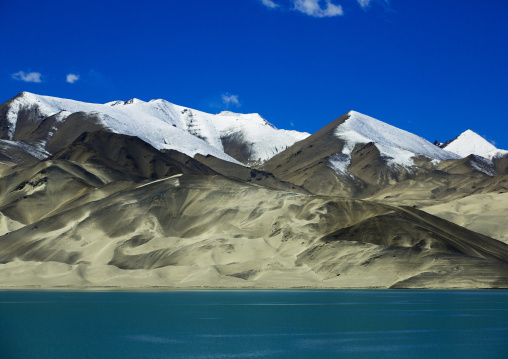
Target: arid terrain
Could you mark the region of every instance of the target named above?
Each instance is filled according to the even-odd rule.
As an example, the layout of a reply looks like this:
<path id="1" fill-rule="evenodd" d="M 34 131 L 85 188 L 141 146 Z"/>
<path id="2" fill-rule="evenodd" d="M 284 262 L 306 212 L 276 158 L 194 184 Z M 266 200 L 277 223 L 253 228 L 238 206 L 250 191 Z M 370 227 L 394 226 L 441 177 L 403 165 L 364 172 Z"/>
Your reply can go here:
<path id="1" fill-rule="evenodd" d="M 463 156 L 364 115 L 349 111 L 313 135 L 276 129 L 257 115 L 226 114 L 210 115 L 160 102 L 139 103 L 135 101 L 94 105 L 24 93 L 0 106 L 0 288 L 433 288 L 508 288 L 508 176 L 506 151 L 496 150 L 490 155 L 474 153 Z M 145 114 L 157 125 L 137 130 L 135 119 Z M 120 105 L 123 112 L 107 112 Z"/>

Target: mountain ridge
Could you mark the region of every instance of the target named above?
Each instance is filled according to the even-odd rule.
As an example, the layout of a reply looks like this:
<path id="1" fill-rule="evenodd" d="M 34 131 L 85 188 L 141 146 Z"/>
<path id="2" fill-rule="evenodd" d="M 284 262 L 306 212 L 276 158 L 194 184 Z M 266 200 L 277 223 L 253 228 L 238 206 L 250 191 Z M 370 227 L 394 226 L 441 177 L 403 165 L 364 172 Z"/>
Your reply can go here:
<path id="1" fill-rule="evenodd" d="M 296 131 L 278 130 L 257 114 L 242 114 L 214 115 L 176 105 L 164 100 L 140 101 L 115 101 L 104 104 L 93 104 L 24 92 L 2 105 L 0 111 L 3 115 L 4 122 L 0 129 L 0 136 L 10 140 L 15 139 L 30 142 L 23 130 L 43 130 L 35 125 L 43 125 L 44 119 L 54 116 L 48 128 L 37 139 L 37 146 L 44 148 L 57 128 L 65 127 L 64 122 L 70 117 L 81 113 L 94 119 L 95 127 L 83 129 L 89 131 L 105 129 L 110 131 L 138 137 L 159 149 L 176 149 L 192 157 L 197 153 L 205 155 L 209 154 L 233 162 L 239 162 L 224 152 L 223 138 L 236 136 L 237 146 L 244 144 L 250 153 L 246 157 L 250 162 L 261 161 L 307 135 Z M 82 133 L 74 133 L 74 138 Z"/>
<path id="2" fill-rule="evenodd" d="M 217 114 L 208 114 L 204 112 L 173 104 L 165 100 L 156 99 L 146 102 L 135 98 L 125 101 L 113 101 L 102 104 L 94 104 L 23 92 L 0 106 L 3 122 L 0 126 L 0 137 L 7 140 L 17 139 L 43 149 L 47 148 L 47 141 L 51 141 L 52 132 L 59 131 L 61 127 L 71 127 L 64 124 L 68 119 L 76 127 L 78 114 L 89 118 L 86 122 L 96 127 L 85 128 L 79 133 L 75 133 L 74 138 L 86 131 L 90 132 L 102 129 L 133 136 L 137 136 L 158 149 L 176 149 L 192 157 L 197 153 L 204 155 L 210 155 L 234 162 L 239 162 L 249 165 L 258 165 L 267 161 L 278 153 L 310 135 L 304 132 L 278 129 L 257 113 L 245 114 L 223 111 Z M 434 150 L 427 140 L 355 111 L 348 111 L 350 120 L 338 128 L 337 136 L 345 140 L 347 152 L 351 152 L 355 144 L 374 142 L 386 158 L 391 158 L 394 164 L 410 167 L 412 154 L 423 155 L 433 159 L 444 159 L 453 158 L 454 154 L 463 157 L 473 153 L 490 159 L 501 156 L 508 155 L 508 151 L 500 150 L 470 130 L 465 131 L 454 139 L 443 144 L 436 142 L 436 146 L 442 148 L 448 147 L 447 154 Z M 465 140 L 460 139 L 469 134 L 474 134 L 475 141 Z M 27 138 L 26 131 L 39 132 L 38 136 Z M 236 155 L 236 159 L 229 157 L 228 152 Z M 470 149 L 472 143 L 480 144 Z M 344 163 L 335 167 L 344 168 Z M 377 132 L 374 138 L 368 138 Z M 140 118 L 146 123 L 141 124 Z"/>

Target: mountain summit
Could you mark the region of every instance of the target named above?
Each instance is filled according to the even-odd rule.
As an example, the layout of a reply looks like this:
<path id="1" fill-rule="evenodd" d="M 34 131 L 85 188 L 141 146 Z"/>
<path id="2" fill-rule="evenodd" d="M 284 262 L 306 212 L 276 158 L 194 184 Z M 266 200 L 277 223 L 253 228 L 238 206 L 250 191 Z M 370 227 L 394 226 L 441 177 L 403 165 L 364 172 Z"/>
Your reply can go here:
<path id="1" fill-rule="evenodd" d="M 472 154 L 474 155 L 481 156 L 488 159 L 508 154 L 508 151 L 500 150 L 484 138 L 473 131 L 468 129 L 454 139 L 443 144 L 440 144 L 440 147 L 461 157 L 466 157 Z"/>
<path id="2" fill-rule="evenodd" d="M 436 160 L 453 159 L 458 157 L 448 152 L 437 149 L 428 141 L 418 136 L 368 116 L 355 111 L 349 111 L 347 119 L 335 129 L 335 136 L 345 142 L 341 154 L 351 155 L 354 148 L 358 145 L 365 145 L 372 142 L 380 152 L 383 157 L 387 159 L 390 164 L 399 166 L 410 167 L 415 165 L 413 158 L 417 156 L 424 156 L 430 159 Z"/>
<path id="3" fill-rule="evenodd" d="M 355 197 L 364 195 L 384 186 L 414 177 L 420 172 L 428 170 L 441 161 L 461 158 L 458 155 L 439 148 L 423 138 L 373 118 L 354 111 L 350 111 L 307 138 L 295 144 L 266 162 L 263 168 L 282 179 L 299 185 L 308 189 L 313 188 L 311 192 L 325 195 L 340 194 Z"/>

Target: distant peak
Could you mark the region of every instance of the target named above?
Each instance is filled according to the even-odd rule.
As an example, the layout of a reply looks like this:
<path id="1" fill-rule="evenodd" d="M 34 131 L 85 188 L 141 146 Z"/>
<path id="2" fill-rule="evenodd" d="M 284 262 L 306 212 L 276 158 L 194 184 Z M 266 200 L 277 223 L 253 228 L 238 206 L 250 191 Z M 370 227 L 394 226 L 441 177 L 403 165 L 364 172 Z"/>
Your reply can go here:
<path id="1" fill-rule="evenodd" d="M 468 129 L 462 133 L 459 137 L 464 135 L 471 136 L 476 136 L 484 138 L 478 134 L 470 129 Z"/>
<path id="2" fill-rule="evenodd" d="M 223 116 L 238 116 L 239 114 L 240 113 L 236 113 L 231 111 L 221 111 L 221 112 L 217 114 Z"/>
<path id="3" fill-rule="evenodd" d="M 253 116 L 257 116 L 261 118 L 263 117 L 258 113 L 238 113 L 230 111 L 222 111 L 216 115 L 227 116 L 246 116 L 244 115 Z"/>
<path id="4" fill-rule="evenodd" d="M 383 122 L 368 115 L 366 115 L 357 111 L 351 110 L 347 112 L 348 118 L 349 119 L 357 120 L 362 121 L 371 121 L 373 120 L 379 122 Z"/>
<path id="5" fill-rule="evenodd" d="M 445 150 L 455 153 L 461 156 L 461 157 L 465 157 L 472 154 L 488 158 L 492 156 L 490 154 L 499 150 L 491 143 L 483 137 L 472 130 L 468 129 L 462 133 L 454 139 L 450 141 L 445 142 L 442 146 Z"/>
<path id="6" fill-rule="evenodd" d="M 120 101 L 122 100 L 116 101 L 114 101 L 106 103 L 106 104 L 111 106 L 126 105 L 141 103 L 145 103 L 145 102 L 136 98 L 133 98 L 126 101 Z"/>
<path id="7" fill-rule="evenodd" d="M 29 98 L 31 99 L 37 96 L 37 95 L 34 94 L 26 91 L 24 91 L 20 93 L 14 98 Z"/>
<path id="8" fill-rule="evenodd" d="M 491 143 L 482 136 L 475 132 L 469 129 L 459 135 L 454 141 L 460 140 L 465 141 L 474 140 L 487 143 L 494 147 Z"/>
<path id="9" fill-rule="evenodd" d="M 136 98 L 132 98 L 124 102 L 125 106 L 126 105 L 138 103 L 143 103 L 145 102 Z"/>
<path id="10" fill-rule="evenodd" d="M 469 129 L 466 130 L 459 135 L 452 139 L 445 142 L 440 142 L 436 140 L 433 144 L 437 146 L 444 149 L 445 148 L 452 143 L 453 143 L 458 140 L 460 141 L 458 142 L 465 142 L 470 141 L 476 139 L 476 141 L 483 142 L 483 141 L 488 142 L 487 140 L 486 140 L 481 136 L 475 132 Z"/>

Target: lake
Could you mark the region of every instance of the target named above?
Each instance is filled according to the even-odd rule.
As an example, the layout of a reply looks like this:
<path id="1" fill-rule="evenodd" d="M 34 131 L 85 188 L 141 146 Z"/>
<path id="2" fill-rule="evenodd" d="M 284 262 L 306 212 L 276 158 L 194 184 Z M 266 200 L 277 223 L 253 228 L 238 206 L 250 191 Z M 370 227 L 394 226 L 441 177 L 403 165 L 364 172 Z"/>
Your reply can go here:
<path id="1" fill-rule="evenodd" d="M 473 358 L 508 358 L 508 290 L 424 290 L 418 291 L 396 290 L 326 290 L 240 291 L 219 290 L 215 291 L 126 292 L 0 291 L 0 359 L 35 358 L 182 358 Z"/>

